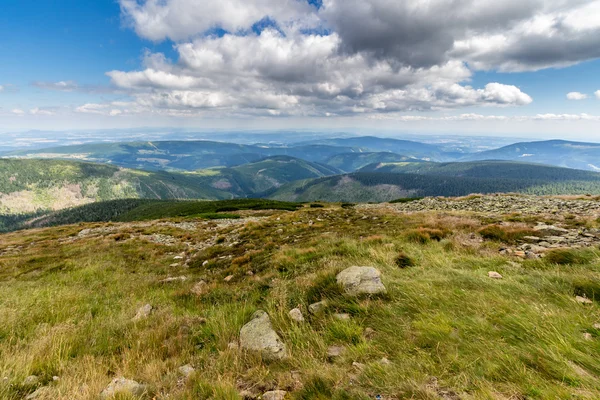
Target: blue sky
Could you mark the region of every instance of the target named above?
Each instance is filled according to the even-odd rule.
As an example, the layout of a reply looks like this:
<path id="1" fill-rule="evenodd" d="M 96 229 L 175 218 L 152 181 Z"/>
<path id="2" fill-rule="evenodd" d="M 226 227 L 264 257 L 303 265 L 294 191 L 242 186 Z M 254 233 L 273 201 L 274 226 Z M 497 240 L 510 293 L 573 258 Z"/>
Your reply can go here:
<path id="1" fill-rule="evenodd" d="M 582 1 L 566 11 L 559 0 L 548 0 L 543 8 L 536 9 L 537 0 L 522 0 L 532 7 L 521 7 L 511 2 L 493 14 L 478 6 L 489 0 L 462 0 L 467 18 L 449 16 L 446 24 L 435 24 L 440 12 L 421 0 L 391 4 L 383 0 L 246 0 L 198 1 L 188 0 L 102 0 L 94 1 L 4 0 L 0 17 L 0 132 L 15 129 L 62 129 L 155 126 L 285 128 L 341 129 L 347 126 L 411 131 L 499 133 L 498 123 L 506 133 L 570 132 L 593 139 L 600 121 L 600 99 L 594 94 L 600 87 L 600 18 L 591 11 L 600 10 L 599 0 Z M 536 26 L 535 36 L 530 36 L 527 26 Z M 583 100 L 567 100 L 567 93 L 579 93 L 570 97 Z M 503 12 L 512 18 L 503 22 Z"/>

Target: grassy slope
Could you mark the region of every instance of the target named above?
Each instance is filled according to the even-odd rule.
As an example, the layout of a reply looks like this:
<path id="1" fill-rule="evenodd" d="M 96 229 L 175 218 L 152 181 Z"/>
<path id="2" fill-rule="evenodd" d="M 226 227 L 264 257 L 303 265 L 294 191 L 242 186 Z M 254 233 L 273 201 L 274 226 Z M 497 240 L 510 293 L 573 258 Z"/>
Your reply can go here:
<path id="1" fill-rule="evenodd" d="M 95 398 L 114 376 L 124 376 L 149 384 L 157 399 L 239 399 L 238 390 L 286 389 L 297 399 L 373 399 L 377 394 L 387 399 L 595 399 L 600 398 L 600 332 L 592 327 L 600 315 L 597 303 L 585 306 L 572 301 L 576 292 L 582 285 L 600 294 L 600 251 L 588 250 L 581 264 L 556 266 L 543 261 L 515 261 L 497 253 L 502 243 L 468 239 L 484 224 L 477 216 L 404 215 L 331 207 L 276 214 L 259 222 L 218 226 L 213 222 L 194 231 L 170 224 L 68 226 L 0 236 L 0 377 L 0 399 L 17 400 L 32 390 L 19 384 L 30 374 L 39 375 L 51 392 L 42 399 L 71 400 Z M 229 347 L 256 308 L 267 310 L 292 355 L 288 361 L 270 362 Z M 389 292 L 385 298 L 355 300 L 342 297 L 331 277 L 350 265 L 373 265 L 380 269 Z M 305 312 L 308 304 L 328 297 L 332 307 L 322 316 L 309 318 L 307 324 L 294 324 L 287 316 L 288 310 L 299 305 Z M 407 233 L 417 226 L 443 230 L 448 236 L 440 242 L 415 243 Z M 176 239 L 174 247 L 151 243 L 138 235 L 166 234 Z M 328 362 L 326 352 L 329 345 L 344 345 L 349 350 L 336 362 Z M 137 308 L 149 302 L 156 309 L 147 320 L 131 322 Z M 182 384 L 176 368 L 190 362 L 198 372 Z M 416 267 L 400 270 L 394 263 L 400 251 L 415 260 Z M 202 278 L 210 284 L 208 293 L 196 298 L 189 289 Z M 106 234 L 78 239 L 76 234 L 86 227 L 104 227 Z M 189 268 L 169 266 L 181 251 L 191 258 Z M 161 285 L 159 279 L 186 274 L 188 281 Z M 351 313 L 350 321 L 336 321 L 332 312 Z M 503 280 L 490 280 L 486 274 L 493 269 L 505 275 Z M 184 243 L 209 244 L 204 250 L 193 251 Z M 368 327 L 376 331 L 369 339 L 362 335 Z M 389 366 L 378 363 L 382 356 L 390 360 Z M 352 366 L 353 361 L 365 364 L 362 370 Z M 584 332 L 591 333 L 591 340 L 584 340 Z M 231 283 L 222 279 L 233 274 Z"/>
<path id="2" fill-rule="evenodd" d="M 209 179 L 200 175 L 178 174 L 163 172 L 150 172 L 131 170 L 122 170 L 113 166 L 61 160 L 30 160 L 0 159 L 0 191 L 1 197 L 0 212 L 7 213 L 30 212 L 36 209 L 59 209 L 93 202 L 124 198 L 158 198 L 162 199 L 187 198 L 223 199 L 232 197 L 229 192 L 212 188 Z"/>

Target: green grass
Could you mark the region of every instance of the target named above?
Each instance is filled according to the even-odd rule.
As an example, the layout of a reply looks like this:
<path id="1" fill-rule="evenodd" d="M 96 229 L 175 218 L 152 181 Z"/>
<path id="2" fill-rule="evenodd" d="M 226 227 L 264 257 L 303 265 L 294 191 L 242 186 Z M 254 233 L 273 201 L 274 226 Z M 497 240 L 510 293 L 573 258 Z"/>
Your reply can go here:
<path id="1" fill-rule="evenodd" d="M 117 375 L 147 384 L 158 399 L 240 399 L 240 391 L 288 390 L 291 399 L 372 399 L 379 395 L 388 399 L 439 399 L 442 392 L 453 392 L 466 399 L 600 399 L 600 332 L 592 326 L 599 321 L 600 304 L 581 305 L 573 300 L 577 294 L 596 300 L 600 294 L 600 249 L 577 250 L 573 258 L 530 260 L 522 262 L 498 254 L 498 237 L 467 246 L 462 242 L 484 226 L 465 216 L 387 214 L 384 208 L 373 210 L 335 207 L 273 210 L 257 222 L 235 221 L 222 224 L 193 217 L 208 212 L 206 205 L 183 209 L 195 229 L 176 224 L 132 222 L 83 224 L 11 233 L 0 236 L 0 372 L 0 399 L 19 400 L 33 390 L 20 384 L 30 374 L 38 375 L 53 399 L 93 399 Z M 269 312 L 274 327 L 288 347 L 290 359 L 267 363 L 257 355 L 228 347 L 239 338 L 239 331 L 257 308 Z M 347 298 L 334 278 L 339 271 L 356 264 L 379 268 L 388 291 L 386 296 L 370 298 Z M 308 314 L 308 304 L 327 299 L 328 311 L 315 317 Z M 147 319 L 131 321 L 138 308 L 149 302 L 155 309 Z M 187 382 L 182 380 L 176 369 L 190 363 L 198 370 Z M 300 306 L 307 320 L 301 325 L 290 320 L 287 311 Z M 346 352 L 336 360 L 327 360 L 328 346 L 345 346 Z M 190 290 L 200 279 L 208 283 L 208 291 L 199 297 Z M 148 240 L 153 234 L 174 238 L 174 245 L 163 245 Z M 79 231 L 86 229 L 105 229 L 104 233 L 78 238 Z M 187 281 L 161 284 L 162 278 L 185 275 Z M 410 232 L 427 233 L 429 241 L 411 240 Z M 492 270 L 503 274 L 503 280 L 490 280 L 487 275 Z M 414 261 L 411 268 L 399 268 L 398 259 Z M 349 313 L 351 320 L 336 320 L 334 313 Z M 160 203 L 141 215 L 156 216 Z M 264 204 L 245 203 L 247 209 L 268 207 Z M 173 258 L 183 253 L 190 266 Z M 390 365 L 379 362 L 385 356 Z"/>

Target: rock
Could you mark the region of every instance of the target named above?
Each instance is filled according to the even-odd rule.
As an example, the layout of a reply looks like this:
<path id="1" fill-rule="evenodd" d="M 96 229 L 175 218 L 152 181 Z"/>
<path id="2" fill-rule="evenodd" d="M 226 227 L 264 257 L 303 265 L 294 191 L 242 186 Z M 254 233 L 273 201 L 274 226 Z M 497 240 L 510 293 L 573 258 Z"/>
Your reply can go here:
<path id="1" fill-rule="evenodd" d="M 57 376 L 53 376 L 52 379 L 55 383 L 57 381 L 61 379 Z"/>
<path id="2" fill-rule="evenodd" d="M 587 332 L 583 334 L 583 339 L 587 341 L 592 341 L 593 339 L 593 338 L 592 334 L 591 334 Z"/>
<path id="3" fill-rule="evenodd" d="M 185 377 L 186 378 L 190 378 L 188 377 L 192 376 L 195 371 L 195 370 L 191 365 L 187 364 L 187 365 L 182 366 L 178 369 L 179 373 Z"/>
<path id="4" fill-rule="evenodd" d="M 37 386 L 40 382 L 40 380 L 38 376 L 34 375 L 29 375 L 31 376 L 26 377 L 22 383 L 22 386 L 29 387 Z"/>
<path id="5" fill-rule="evenodd" d="M 185 258 L 182 256 L 176 256 L 172 259 L 177 260 L 181 260 Z"/>
<path id="6" fill-rule="evenodd" d="M 491 272 L 488 272 L 488 277 L 494 279 L 503 279 L 503 276 L 497 272 L 493 271 L 489 271 Z"/>
<path id="7" fill-rule="evenodd" d="M 593 326 L 594 329 L 596 329 L 600 330 L 600 323 L 595 323 Z"/>
<path id="8" fill-rule="evenodd" d="M 263 400 L 283 400 L 287 394 L 287 392 L 282 390 L 277 390 L 275 391 L 270 391 L 263 394 L 262 397 Z"/>
<path id="9" fill-rule="evenodd" d="M 293 308 L 289 313 L 290 318 L 294 321 L 299 322 L 304 322 L 305 320 L 301 311 L 299 308 Z"/>
<path id="10" fill-rule="evenodd" d="M 327 350 L 327 355 L 329 359 L 334 359 L 339 357 L 344 354 L 346 350 L 344 347 L 340 346 L 330 346 Z"/>
<path id="11" fill-rule="evenodd" d="M 233 280 L 234 276 L 235 275 L 230 275 L 225 278 L 224 279 L 225 282 L 229 282 Z"/>
<path id="12" fill-rule="evenodd" d="M 388 359 L 385 357 L 384 357 L 378 361 L 379 364 L 383 366 L 388 366 L 392 364 L 392 362 Z"/>
<path id="13" fill-rule="evenodd" d="M 375 330 L 369 327 L 368 327 L 364 330 L 363 335 L 363 337 L 368 340 L 373 338 L 375 336 L 376 332 Z"/>
<path id="14" fill-rule="evenodd" d="M 381 280 L 381 273 L 376 268 L 370 267 L 355 267 L 351 267 L 341 272 L 337 276 L 337 280 L 338 284 L 342 285 L 347 294 L 354 295 L 368 294 L 369 295 L 385 293 L 386 289 Z"/>
<path id="15" fill-rule="evenodd" d="M 119 377 L 121 378 L 116 378 L 101 392 L 100 397 L 102 399 L 109 399 L 118 394 L 127 394 L 131 395 L 135 397 L 140 397 L 147 393 L 147 389 L 146 385 L 142 385 L 135 381 L 126 379 L 123 377 Z"/>
<path id="16" fill-rule="evenodd" d="M 576 296 L 575 299 L 578 303 L 583 304 L 593 304 L 593 301 L 585 297 L 580 296 Z"/>
<path id="17" fill-rule="evenodd" d="M 180 264 L 178 263 L 172 263 L 174 264 L 170 264 L 169 267 L 174 268 L 180 266 Z"/>
<path id="18" fill-rule="evenodd" d="M 236 342 L 232 342 L 228 343 L 228 349 L 231 350 L 238 350 L 239 348 L 239 344 Z"/>
<path id="19" fill-rule="evenodd" d="M 569 232 L 569 230 L 551 225 L 541 224 L 533 228 L 533 230 L 544 235 L 558 236 L 566 234 L 570 233 Z"/>
<path id="20" fill-rule="evenodd" d="M 158 282 L 164 284 L 176 282 L 183 282 L 187 280 L 187 277 L 185 276 L 181 276 L 177 277 L 169 277 Z"/>
<path id="21" fill-rule="evenodd" d="M 541 241 L 541 238 L 540 238 L 536 236 L 526 236 L 522 238 L 524 239 L 523 240 L 530 243 L 537 243 Z"/>
<path id="22" fill-rule="evenodd" d="M 314 315 L 318 315 L 323 313 L 326 310 L 327 306 L 327 300 L 326 302 L 325 300 L 320 302 L 309 305 L 309 312 Z"/>
<path id="23" fill-rule="evenodd" d="M 150 304 L 146 304 L 137 311 L 137 313 L 133 319 L 133 320 L 137 320 L 136 321 L 141 319 L 146 318 L 150 315 L 153 310 L 153 308 Z"/>
<path id="24" fill-rule="evenodd" d="M 202 265 L 204 267 L 208 265 L 209 263 L 209 261 L 207 260 L 203 262 Z"/>
<path id="25" fill-rule="evenodd" d="M 240 392 L 239 395 L 243 400 L 250 400 L 257 399 L 258 397 L 258 395 L 254 393 L 249 390 L 244 390 Z"/>
<path id="26" fill-rule="evenodd" d="M 252 320 L 242 327 L 240 334 L 240 344 L 243 349 L 258 351 L 267 359 L 275 360 L 284 359 L 287 355 L 286 346 L 281 340 L 277 333 L 273 330 L 269 315 L 265 311 L 259 310 L 253 314 Z"/>
<path id="27" fill-rule="evenodd" d="M 366 367 L 366 365 L 362 363 L 357 362 L 353 362 L 352 364 L 353 368 L 357 370 L 358 371 L 363 371 Z"/>
<path id="28" fill-rule="evenodd" d="M 346 313 L 336 313 L 334 314 L 333 315 L 334 319 L 340 320 L 342 321 L 346 321 L 351 319 L 351 315 Z"/>
<path id="29" fill-rule="evenodd" d="M 208 285 L 205 281 L 201 280 L 192 287 L 191 291 L 194 295 L 199 296 L 206 294 L 208 291 Z"/>
<path id="30" fill-rule="evenodd" d="M 47 394 L 49 394 L 51 390 L 50 389 L 49 387 L 41 387 L 32 393 L 26 396 L 24 400 L 34 400 L 42 397 Z"/>

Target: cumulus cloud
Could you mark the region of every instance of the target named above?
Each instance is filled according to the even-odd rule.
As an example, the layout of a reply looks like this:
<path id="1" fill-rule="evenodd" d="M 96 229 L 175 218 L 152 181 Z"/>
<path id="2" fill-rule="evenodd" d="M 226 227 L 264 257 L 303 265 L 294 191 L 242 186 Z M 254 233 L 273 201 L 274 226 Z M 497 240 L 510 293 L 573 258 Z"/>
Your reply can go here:
<path id="1" fill-rule="evenodd" d="M 120 105 L 106 104 L 100 108 L 84 105 L 77 111 L 120 114 L 147 112 L 175 115 L 283 115 L 304 116 L 370 114 L 453 109 L 475 106 L 522 106 L 532 103 L 532 98 L 518 87 L 495 82 L 472 88 L 470 79 L 476 70 L 527 71 L 567 66 L 600 56 L 600 0 L 424 0 L 402 1 L 376 0 L 324 0 L 319 7 L 302 0 L 120 0 L 123 18 L 141 37 L 155 41 L 172 40 L 178 58 L 172 62 L 159 52 L 146 54 L 143 68 L 133 71 L 111 71 L 107 73 L 114 87 L 130 94 L 131 101 Z"/>
<path id="2" fill-rule="evenodd" d="M 584 100 L 588 98 L 588 95 L 583 93 L 577 92 L 571 92 L 566 95 L 566 96 L 568 100 Z"/>
<path id="3" fill-rule="evenodd" d="M 595 92 L 595 95 L 597 99 L 600 99 L 600 90 L 599 90 Z"/>
<path id="4" fill-rule="evenodd" d="M 14 109 L 10 111 L 12 112 L 11 113 L 18 116 L 22 116 L 26 114 L 22 109 Z"/>
<path id="5" fill-rule="evenodd" d="M 41 109 L 38 107 L 29 110 L 29 114 L 33 115 L 44 116 L 52 116 L 56 114 L 52 111 L 45 109 Z"/>
<path id="6" fill-rule="evenodd" d="M 33 82 L 33 86 L 43 89 L 67 92 L 70 92 L 78 89 L 78 85 L 75 81 L 45 82 L 37 81 L 39 82 Z"/>

